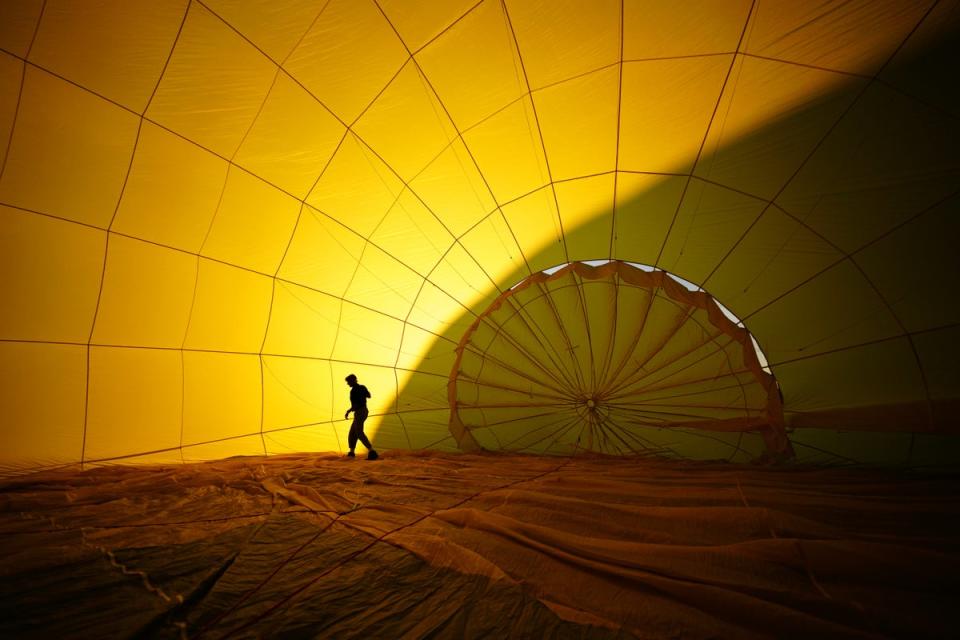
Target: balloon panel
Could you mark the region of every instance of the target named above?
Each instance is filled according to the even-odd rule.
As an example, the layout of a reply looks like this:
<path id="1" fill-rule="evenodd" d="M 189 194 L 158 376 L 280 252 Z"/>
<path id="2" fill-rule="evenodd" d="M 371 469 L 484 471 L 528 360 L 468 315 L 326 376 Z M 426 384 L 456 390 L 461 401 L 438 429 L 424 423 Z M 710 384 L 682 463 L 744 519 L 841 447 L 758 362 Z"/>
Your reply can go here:
<path id="1" fill-rule="evenodd" d="M 958 98 L 950 83 L 958 24 L 954 7 L 889 1 L 817 7 L 803 3 L 509 2 L 353 1 L 77 3 L 19 1 L 0 7 L 0 343 L 4 432 L 0 469 L 11 472 L 61 464 L 192 460 L 302 450 L 341 450 L 346 435 L 347 374 L 355 373 L 373 392 L 368 431 L 383 448 L 510 448 L 563 455 L 579 450 L 744 460 L 775 452 L 819 463 L 937 466 L 957 434 L 956 303 L 949 289 L 956 277 Z M 620 406 L 585 407 L 588 391 L 633 398 Z M 559 395 L 565 403 L 558 417 L 529 411 Z M 626 281 L 620 267 L 646 273 L 643 287 Z"/>

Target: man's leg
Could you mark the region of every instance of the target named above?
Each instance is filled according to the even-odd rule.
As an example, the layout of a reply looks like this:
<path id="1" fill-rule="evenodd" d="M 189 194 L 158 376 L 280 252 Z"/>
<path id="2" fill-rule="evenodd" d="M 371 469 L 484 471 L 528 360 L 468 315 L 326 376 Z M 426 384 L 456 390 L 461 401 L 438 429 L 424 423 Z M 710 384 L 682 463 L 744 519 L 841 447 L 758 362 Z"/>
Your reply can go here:
<path id="1" fill-rule="evenodd" d="M 357 422 L 355 417 L 353 422 L 351 425 L 348 435 L 349 455 L 354 455 L 354 450 L 358 439 L 357 430 Z"/>
<path id="2" fill-rule="evenodd" d="M 366 436 L 363 430 L 364 423 L 367 417 L 367 413 L 356 412 L 353 424 L 351 428 L 351 434 L 354 438 L 354 445 L 357 439 L 369 450 L 372 450 L 372 446 L 369 440 Z"/>
<path id="3" fill-rule="evenodd" d="M 375 460 L 379 457 L 377 453 L 373 448 L 369 440 L 363 432 L 363 424 L 368 415 L 366 411 L 356 413 L 355 415 L 356 435 L 368 450 L 368 460 Z"/>
<path id="4" fill-rule="evenodd" d="M 366 436 L 362 430 L 360 430 L 357 435 L 359 440 L 368 450 L 372 450 L 373 448 L 369 440 Z"/>

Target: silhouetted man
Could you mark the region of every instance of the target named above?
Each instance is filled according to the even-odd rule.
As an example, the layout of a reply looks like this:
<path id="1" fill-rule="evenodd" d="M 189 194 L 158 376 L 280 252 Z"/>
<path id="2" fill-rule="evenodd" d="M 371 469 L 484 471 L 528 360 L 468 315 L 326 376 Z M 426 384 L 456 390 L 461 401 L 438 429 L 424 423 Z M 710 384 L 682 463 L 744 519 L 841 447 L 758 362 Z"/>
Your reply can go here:
<path id="1" fill-rule="evenodd" d="M 351 388 L 350 394 L 351 408 L 346 411 L 344 417 L 348 418 L 350 413 L 354 412 L 354 418 L 348 436 L 349 451 L 347 456 L 355 457 L 354 449 L 358 440 L 368 449 L 367 460 L 376 460 L 378 455 L 363 431 L 364 422 L 368 416 L 366 401 L 372 396 L 365 386 L 358 384 L 357 378 L 354 374 L 350 374 L 344 379 Z"/>

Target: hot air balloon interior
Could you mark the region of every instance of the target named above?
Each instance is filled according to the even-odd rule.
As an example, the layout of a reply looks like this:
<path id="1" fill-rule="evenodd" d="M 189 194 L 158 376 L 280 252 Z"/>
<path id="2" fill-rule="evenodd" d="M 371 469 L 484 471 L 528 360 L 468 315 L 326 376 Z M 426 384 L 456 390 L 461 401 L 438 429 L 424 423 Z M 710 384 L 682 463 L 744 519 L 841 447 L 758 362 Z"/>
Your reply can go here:
<path id="1" fill-rule="evenodd" d="M 1 637 L 636 638 L 954 638 L 960 578 L 960 89 L 960 1 L 941 0 L 3 0 L 0 13 L 0 605 Z"/>

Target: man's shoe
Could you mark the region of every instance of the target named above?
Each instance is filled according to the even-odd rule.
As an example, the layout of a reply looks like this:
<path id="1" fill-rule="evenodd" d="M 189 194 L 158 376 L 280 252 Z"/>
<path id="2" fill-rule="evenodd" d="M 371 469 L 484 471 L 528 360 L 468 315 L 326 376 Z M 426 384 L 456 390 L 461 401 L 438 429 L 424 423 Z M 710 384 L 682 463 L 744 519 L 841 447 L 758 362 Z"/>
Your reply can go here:
<path id="1" fill-rule="evenodd" d="M 348 457 L 355 457 L 355 453 L 354 451 L 350 451 L 346 454 L 347 456 Z"/>
<path id="2" fill-rule="evenodd" d="M 370 460 L 375 460 L 379 457 L 376 451 L 371 449 L 368 453 L 367 459 Z"/>

